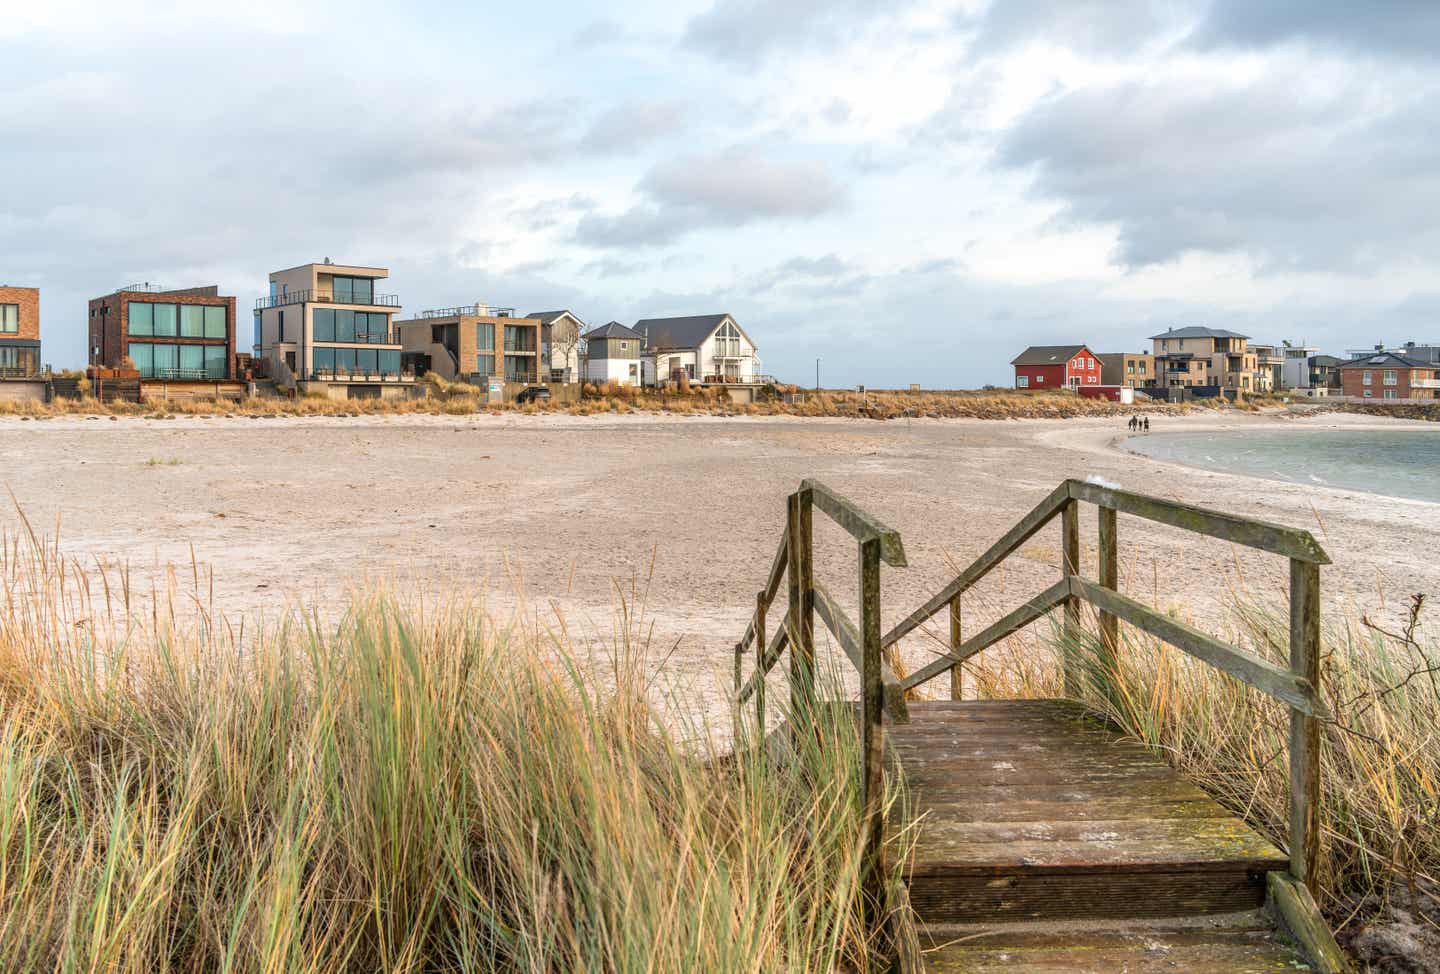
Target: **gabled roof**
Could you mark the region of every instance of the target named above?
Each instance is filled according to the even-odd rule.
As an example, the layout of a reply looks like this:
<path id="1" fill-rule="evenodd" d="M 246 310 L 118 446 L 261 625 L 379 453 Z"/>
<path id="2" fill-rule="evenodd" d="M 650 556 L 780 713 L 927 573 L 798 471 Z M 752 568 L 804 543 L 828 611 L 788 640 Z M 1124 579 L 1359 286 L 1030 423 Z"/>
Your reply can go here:
<path id="1" fill-rule="evenodd" d="M 556 319 L 564 315 L 569 315 L 577 321 L 584 322 L 576 315 L 567 309 L 560 310 L 533 312 L 528 313 L 523 317 L 540 320 L 542 324 L 547 325 L 551 324 Z"/>
<path id="2" fill-rule="evenodd" d="M 1088 346 L 1082 345 L 1030 346 L 1011 362 L 1012 366 L 1064 365 L 1077 354 L 1083 350 L 1088 351 Z"/>
<path id="3" fill-rule="evenodd" d="M 1249 336 L 1223 329 L 1216 329 L 1200 326 L 1189 326 L 1180 328 L 1172 328 L 1163 333 L 1151 336 L 1151 340 L 1169 338 L 1239 338 L 1248 340 Z"/>
<path id="4" fill-rule="evenodd" d="M 641 335 L 634 330 L 616 321 L 612 321 L 604 325 L 596 328 L 582 336 L 586 341 L 613 338 L 640 339 Z"/>
<path id="5" fill-rule="evenodd" d="M 735 320 L 727 313 L 695 316 L 643 319 L 636 322 L 635 329 L 644 337 L 647 349 L 666 348 L 697 348 L 716 331 L 725 320 Z"/>
<path id="6" fill-rule="evenodd" d="M 1432 363 L 1398 354 L 1389 352 L 1378 352 L 1359 359 L 1347 361 L 1339 365 L 1340 370 L 1359 369 L 1368 369 L 1392 367 L 1415 368 L 1430 369 L 1435 367 Z"/>

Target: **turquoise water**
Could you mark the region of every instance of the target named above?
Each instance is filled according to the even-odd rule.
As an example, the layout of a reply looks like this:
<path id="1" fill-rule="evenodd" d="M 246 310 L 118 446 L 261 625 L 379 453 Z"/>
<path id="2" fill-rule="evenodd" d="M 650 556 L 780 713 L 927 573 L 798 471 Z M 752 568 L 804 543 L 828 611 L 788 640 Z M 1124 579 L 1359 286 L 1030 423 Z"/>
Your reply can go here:
<path id="1" fill-rule="evenodd" d="M 1312 484 L 1440 503 L 1440 428 L 1430 431 L 1293 430 L 1157 433 L 1126 439 L 1126 449 L 1152 458 L 1225 472 L 1245 474 L 1298 484 Z"/>

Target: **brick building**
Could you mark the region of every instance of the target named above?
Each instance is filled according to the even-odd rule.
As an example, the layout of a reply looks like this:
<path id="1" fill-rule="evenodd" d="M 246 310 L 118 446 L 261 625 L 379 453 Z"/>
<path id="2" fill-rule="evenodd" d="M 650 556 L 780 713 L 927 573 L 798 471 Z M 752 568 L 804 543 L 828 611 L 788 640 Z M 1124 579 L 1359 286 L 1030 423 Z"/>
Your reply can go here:
<path id="1" fill-rule="evenodd" d="M 129 286 L 89 302 L 89 364 L 113 369 L 124 367 L 128 359 L 140 373 L 141 380 L 178 381 L 226 381 L 235 379 L 235 297 L 218 295 L 218 285 L 169 290 L 146 284 Z"/>
<path id="2" fill-rule="evenodd" d="M 1391 352 L 1381 352 L 1364 358 L 1346 362 L 1338 367 L 1342 392 L 1345 396 L 1358 399 L 1413 400 L 1429 400 L 1440 399 L 1440 364 Z"/>
<path id="3" fill-rule="evenodd" d="M 41 357 L 39 288 L 8 286 L 0 286 L 0 378 L 23 378 L 36 375 L 41 371 Z"/>
<path id="4" fill-rule="evenodd" d="M 1031 346 L 1010 362 L 1015 370 L 1015 388 L 1020 389 L 1078 389 L 1084 386 L 1100 386 L 1102 377 L 1102 366 L 1097 356 L 1083 345 Z"/>
<path id="5" fill-rule="evenodd" d="M 550 379 L 548 367 L 542 367 L 542 321 L 537 317 L 517 317 L 512 308 L 500 308 L 478 303 L 474 305 L 422 311 L 417 319 L 399 320 L 394 323 L 396 338 L 405 353 L 422 356 L 427 370 L 436 372 L 448 380 L 463 380 L 482 385 L 492 377 L 502 376 L 506 383 L 533 384 Z"/>

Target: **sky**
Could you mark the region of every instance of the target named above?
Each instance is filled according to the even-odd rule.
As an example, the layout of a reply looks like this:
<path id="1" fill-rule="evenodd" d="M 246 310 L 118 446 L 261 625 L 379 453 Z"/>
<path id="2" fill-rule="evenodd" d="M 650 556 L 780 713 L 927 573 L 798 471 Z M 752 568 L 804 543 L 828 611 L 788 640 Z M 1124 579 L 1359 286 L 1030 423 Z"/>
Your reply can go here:
<path id="1" fill-rule="evenodd" d="M 387 267 L 406 313 L 479 301 L 529 311 L 569 308 L 591 325 L 683 314 L 731 313 L 757 344 L 764 371 L 788 381 L 834 385 L 961 387 L 1010 383 L 1009 360 L 1027 344 L 1084 342 L 1097 352 L 1143 349 L 1154 332 L 1197 323 L 1331 350 L 1440 337 L 1440 3 L 1417 0 L 1062 0 L 885 0 L 626 0 L 530 3 L 122 0 L 0 1 L 0 283 L 40 286 L 45 358 L 58 367 L 84 364 L 86 301 L 136 281 L 180 288 L 213 283 L 238 298 L 242 347 L 251 340 L 250 310 L 272 271 L 322 259 Z"/>

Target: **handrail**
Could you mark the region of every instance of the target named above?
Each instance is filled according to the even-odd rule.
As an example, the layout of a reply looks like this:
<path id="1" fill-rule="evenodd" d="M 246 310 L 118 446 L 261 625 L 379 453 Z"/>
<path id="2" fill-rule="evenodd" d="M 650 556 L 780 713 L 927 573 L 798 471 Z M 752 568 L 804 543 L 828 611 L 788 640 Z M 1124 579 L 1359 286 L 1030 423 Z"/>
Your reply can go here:
<path id="1" fill-rule="evenodd" d="M 817 581 L 815 585 L 815 606 L 816 612 L 835 636 L 857 671 L 863 672 L 864 666 L 862 641 L 860 632 L 854 623 L 821 583 Z M 907 723 L 909 718 L 902 685 L 890 667 L 882 659 L 881 670 L 885 709 L 896 723 Z"/>
<path id="2" fill-rule="evenodd" d="M 849 500 L 817 481 L 807 479 L 802 481 L 801 489 L 812 491 L 814 504 L 861 543 L 876 540 L 880 542 L 881 558 L 885 563 L 895 567 L 903 567 L 907 565 L 906 557 L 899 533 L 870 516 Z"/>

